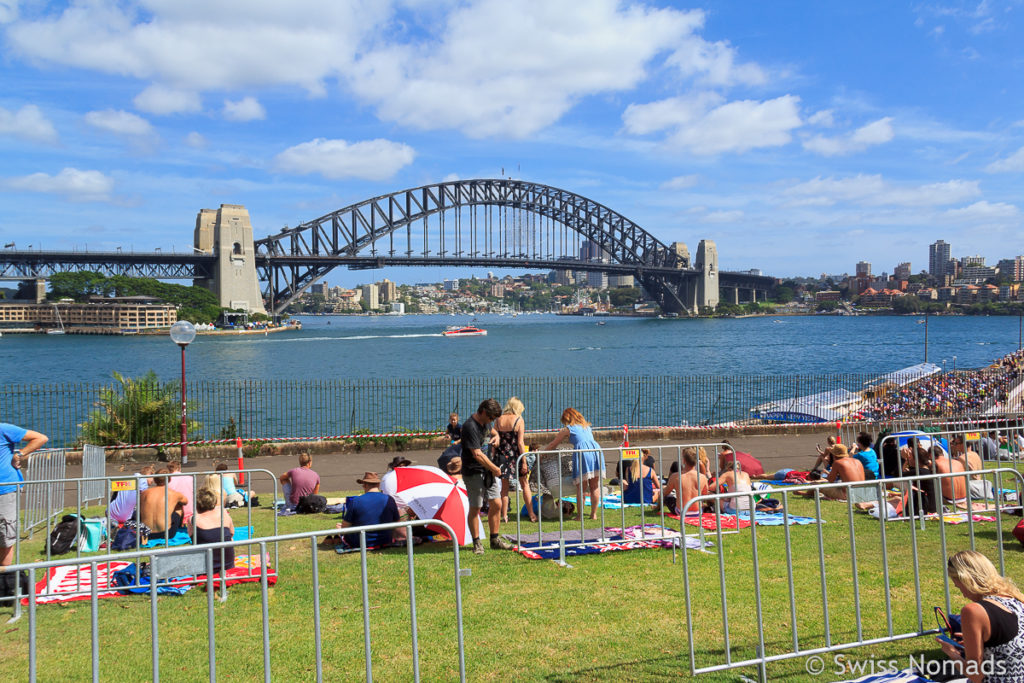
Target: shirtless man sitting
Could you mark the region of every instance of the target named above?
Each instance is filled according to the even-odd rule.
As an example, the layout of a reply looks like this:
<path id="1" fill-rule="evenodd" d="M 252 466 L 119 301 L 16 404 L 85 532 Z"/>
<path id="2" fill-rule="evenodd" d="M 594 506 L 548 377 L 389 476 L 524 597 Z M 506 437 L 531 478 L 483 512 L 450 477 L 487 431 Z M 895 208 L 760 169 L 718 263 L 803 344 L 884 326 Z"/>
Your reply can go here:
<path id="1" fill-rule="evenodd" d="M 980 499 L 995 499 L 992 482 L 982 479 L 981 472 L 984 468 L 982 460 L 978 453 L 966 447 L 963 435 L 953 436 L 951 443 L 951 452 L 954 458 L 962 464 L 967 472 L 977 472 L 971 475 L 968 483 L 972 497 Z"/>
<path id="2" fill-rule="evenodd" d="M 962 462 L 946 454 L 940 446 L 934 445 L 931 450 L 931 468 L 934 473 L 941 474 L 965 472 L 966 468 Z M 947 501 L 952 502 L 959 506 L 966 505 L 967 489 L 967 477 L 950 477 L 942 480 L 941 487 L 943 498 Z"/>
<path id="3" fill-rule="evenodd" d="M 182 525 L 184 508 L 188 500 L 183 494 L 167 487 L 167 482 L 169 470 L 162 467 L 153 478 L 153 484 L 139 495 L 139 506 L 140 522 L 150 529 L 151 534 L 162 534 L 166 531 L 168 537 L 174 536 Z"/>
<path id="4" fill-rule="evenodd" d="M 838 443 L 829 448 L 832 464 L 827 479 L 828 483 L 842 482 L 849 483 L 865 481 L 864 468 L 860 461 L 850 456 L 845 445 Z M 821 494 L 824 498 L 832 500 L 847 500 L 847 488 L 836 487 L 821 490 Z M 800 495 L 813 496 L 816 488 L 797 492 Z"/>
<path id="5" fill-rule="evenodd" d="M 698 456 L 695 448 L 689 447 L 682 450 L 683 467 L 682 471 L 673 472 L 668 481 L 665 488 L 669 495 L 674 495 L 676 500 L 675 509 L 670 511 L 681 515 L 691 500 L 700 495 L 708 494 L 708 481 L 707 477 L 699 473 L 697 468 Z M 694 507 L 686 512 L 697 513 L 701 511 Z"/>

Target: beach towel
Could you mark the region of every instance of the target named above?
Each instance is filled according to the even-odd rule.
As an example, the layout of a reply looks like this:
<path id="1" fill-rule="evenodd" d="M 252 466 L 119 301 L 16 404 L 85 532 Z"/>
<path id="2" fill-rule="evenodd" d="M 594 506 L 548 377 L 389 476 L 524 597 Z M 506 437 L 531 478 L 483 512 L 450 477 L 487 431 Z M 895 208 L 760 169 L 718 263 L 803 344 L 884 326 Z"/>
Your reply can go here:
<path id="1" fill-rule="evenodd" d="M 137 594 L 149 594 L 151 582 L 150 576 L 141 574 L 137 575 L 136 564 L 132 563 L 111 575 L 111 585 L 117 585 L 122 595 Z M 193 587 L 188 583 L 192 577 L 184 576 L 182 577 L 173 577 L 168 579 L 158 580 L 156 591 L 158 595 L 182 595 Z M 147 567 L 143 567 L 144 572 Z"/>
<path id="2" fill-rule="evenodd" d="M 258 554 L 246 555 L 236 555 L 235 560 L 235 567 L 226 571 L 224 575 L 225 585 L 229 587 L 241 583 L 259 582 L 261 578 L 261 559 Z M 269 553 L 263 559 L 267 566 L 267 581 L 269 587 L 277 583 L 278 576 L 269 562 Z M 214 574 L 214 587 L 218 589 L 222 580 L 220 575 Z M 197 575 L 195 580 L 205 582 L 201 585 L 205 587 L 206 575 Z"/>
<path id="3" fill-rule="evenodd" d="M 625 528 L 606 527 L 604 531 L 613 537 L 619 537 L 627 541 L 646 541 L 652 543 L 658 547 L 665 548 L 679 547 L 679 540 L 682 536 L 681 532 L 656 524 L 647 524 L 642 526 L 638 525 Z"/>
<path id="4" fill-rule="evenodd" d="M 166 540 L 166 546 L 171 547 L 183 545 L 191 543 L 191 537 L 186 529 L 179 529 L 177 533 Z M 161 532 L 160 534 L 152 534 L 149 541 L 141 546 L 143 548 L 156 548 L 165 546 L 165 539 Z"/>
<path id="5" fill-rule="evenodd" d="M 624 507 L 643 507 L 645 504 L 637 503 L 623 503 L 619 494 L 608 494 L 602 497 L 601 507 L 605 509 L 620 509 Z M 575 496 L 563 496 L 560 500 L 576 504 L 577 500 Z M 589 495 L 584 497 L 584 507 L 590 507 L 590 500 Z"/>
<path id="6" fill-rule="evenodd" d="M 735 515 L 724 515 L 717 516 L 712 513 L 704 513 L 699 516 L 695 515 L 687 515 L 685 523 L 692 526 L 700 526 L 707 530 L 717 530 L 719 527 L 716 520 L 721 519 L 721 530 L 734 530 L 750 527 L 750 520 L 738 520 Z M 665 515 L 676 520 L 680 519 L 679 515 Z"/>
<path id="7" fill-rule="evenodd" d="M 35 584 L 36 604 L 47 604 L 91 599 L 89 592 L 92 580 L 90 564 L 53 567 L 45 571 L 44 577 Z M 118 597 L 118 590 L 106 590 L 112 586 L 110 579 L 114 573 L 133 564 L 122 561 L 96 564 L 96 576 L 99 587 L 98 598 Z M 78 591 L 88 591 L 83 595 L 69 595 Z M 22 605 L 28 605 L 28 598 L 22 598 Z"/>
<path id="8" fill-rule="evenodd" d="M 785 524 L 786 520 L 785 516 L 781 513 L 774 513 L 756 512 L 754 521 L 757 526 L 781 526 Z M 789 525 L 808 525 L 817 523 L 817 518 L 803 516 L 789 515 L 788 519 Z M 750 511 L 738 511 L 737 516 L 740 520 L 750 520 Z M 827 523 L 822 519 L 822 524 Z"/>

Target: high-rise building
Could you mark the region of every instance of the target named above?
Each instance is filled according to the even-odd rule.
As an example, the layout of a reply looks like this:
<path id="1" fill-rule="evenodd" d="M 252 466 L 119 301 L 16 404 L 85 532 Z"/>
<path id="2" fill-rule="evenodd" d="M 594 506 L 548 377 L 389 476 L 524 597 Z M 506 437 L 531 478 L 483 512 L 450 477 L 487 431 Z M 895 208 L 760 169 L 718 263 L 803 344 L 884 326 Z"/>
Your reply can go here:
<path id="1" fill-rule="evenodd" d="M 453 292 L 459 290 L 460 283 L 460 279 L 447 279 L 443 281 L 443 285 L 444 291 Z"/>
<path id="2" fill-rule="evenodd" d="M 894 279 L 899 280 L 905 280 L 909 279 L 912 270 L 910 262 L 906 262 L 896 265 L 894 272 Z"/>
<path id="3" fill-rule="evenodd" d="M 389 303 L 398 300 L 398 290 L 396 284 L 388 279 L 384 279 L 378 284 L 381 303 Z"/>
<path id="4" fill-rule="evenodd" d="M 379 290 L 377 284 L 368 284 L 362 286 L 362 301 L 366 302 L 368 310 L 375 310 L 379 308 Z"/>
<path id="5" fill-rule="evenodd" d="M 972 266 L 985 266 L 985 257 L 978 255 L 973 256 L 968 256 L 962 257 L 961 262 L 962 268 L 966 268 Z"/>
<path id="6" fill-rule="evenodd" d="M 929 267 L 928 272 L 934 278 L 941 281 L 947 273 L 947 265 L 951 258 L 951 248 L 949 244 L 940 239 L 929 246 Z"/>
<path id="7" fill-rule="evenodd" d="M 318 282 L 311 285 L 311 293 L 314 294 L 323 296 L 326 298 L 329 293 L 329 287 L 327 282 Z"/>
<path id="8" fill-rule="evenodd" d="M 856 275 L 858 278 L 871 276 L 871 262 L 861 261 L 856 264 Z"/>

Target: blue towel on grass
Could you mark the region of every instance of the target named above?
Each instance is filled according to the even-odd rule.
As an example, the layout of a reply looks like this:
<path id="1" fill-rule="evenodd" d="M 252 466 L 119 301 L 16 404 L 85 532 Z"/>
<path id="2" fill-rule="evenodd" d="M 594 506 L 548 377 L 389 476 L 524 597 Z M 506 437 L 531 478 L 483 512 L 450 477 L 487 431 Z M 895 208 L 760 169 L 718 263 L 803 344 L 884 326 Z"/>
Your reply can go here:
<path id="1" fill-rule="evenodd" d="M 191 543 L 191 537 L 187 531 L 183 529 L 179 529 L 175 535 L 170 537 L 165 544 L 165 539 L 162 533 L 152 534 L 149 541 L 141 546 L 143 548 L 153 548 L 166 546 L 170 547 L 183 545 Z"/>

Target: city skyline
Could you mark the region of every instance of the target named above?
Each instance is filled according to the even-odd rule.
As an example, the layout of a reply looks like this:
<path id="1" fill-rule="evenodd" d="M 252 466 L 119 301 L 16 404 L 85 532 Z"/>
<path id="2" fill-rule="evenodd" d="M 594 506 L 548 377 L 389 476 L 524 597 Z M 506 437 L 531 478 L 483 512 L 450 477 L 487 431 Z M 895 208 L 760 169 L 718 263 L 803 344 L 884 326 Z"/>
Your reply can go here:
<path id="1" fill-rule="evenodd" d="M 190 249 L 195 213 L 227 202 L 247 205 L 257 238 L 380 194 L 448 179 L 511 176 L 576 191 L 625 215 L 666 243 L 716 241 L 723 270 L 759 269 L 780 278 L 846 271 L 856 262 L 925 264 L 937 237 L 954 246 L 954 255 L 984 254 L 990 264 L 1021 254 L 1021 176 L 1024 172 L 1024 95 L 1017 88 L 1024 66 L 1016 38 L 1024 27 L 1019 3 L 800 5 L 643 2 L 533 3 L 302 2 L 297 5 L 246 3 L 112 3 L 98 0 L 66 4 L 0 2 L 4 91 L 0 95 L 0 197 L 2 242 L 47 249 Z M 373 275 L 402 283 L 469 276 L 470 270 L 388 268 Z M 326 278 L 330 285 L 353 286 L 367 274 L 336 269 Z"/>

